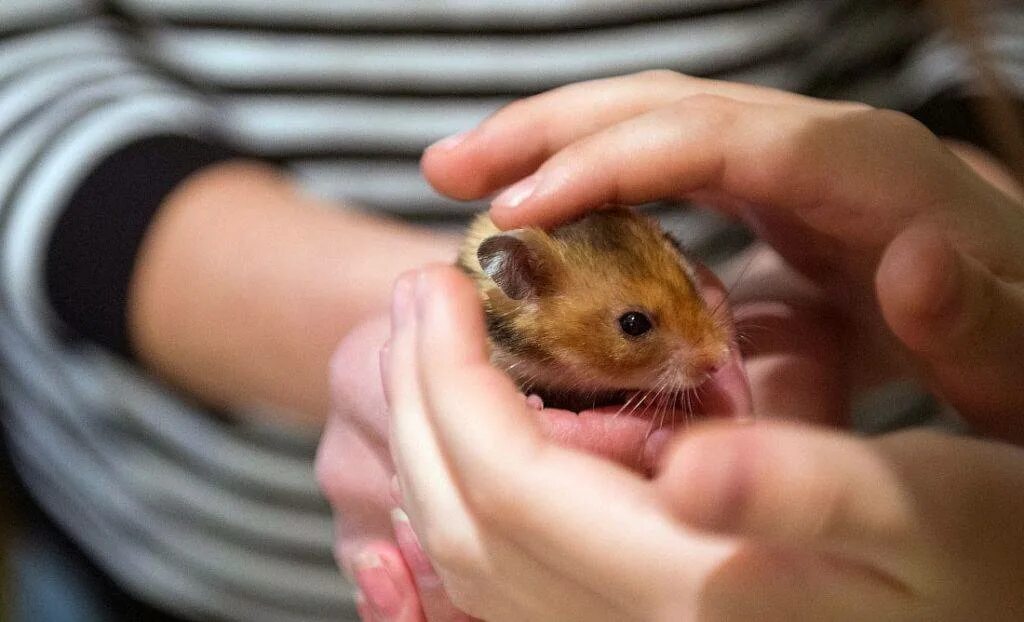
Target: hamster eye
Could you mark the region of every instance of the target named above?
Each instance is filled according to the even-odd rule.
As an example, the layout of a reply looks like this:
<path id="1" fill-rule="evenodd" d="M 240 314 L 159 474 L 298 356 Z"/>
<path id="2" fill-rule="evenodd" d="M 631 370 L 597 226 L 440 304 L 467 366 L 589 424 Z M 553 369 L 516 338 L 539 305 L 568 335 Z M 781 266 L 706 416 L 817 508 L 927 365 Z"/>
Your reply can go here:
<path id="1" fill-rule="evenodd" d="M 621 330 L 629 336 L 637 337 L 642 335 L 647 332 L 652 328 L 652 324 L 649 318 L 641 312 L 632 311 L 624 314 L 618 319 Z"/>

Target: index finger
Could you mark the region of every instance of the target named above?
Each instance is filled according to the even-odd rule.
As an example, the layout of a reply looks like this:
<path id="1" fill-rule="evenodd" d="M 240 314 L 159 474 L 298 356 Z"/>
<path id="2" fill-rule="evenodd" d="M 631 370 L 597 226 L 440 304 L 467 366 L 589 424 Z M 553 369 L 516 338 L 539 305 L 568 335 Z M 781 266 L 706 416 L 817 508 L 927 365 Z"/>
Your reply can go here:
<path id="1" fill-rule="evenodd" d="M 492 204 L 491 217 L 499 227 L 553 226 L 609 204 L 635 205 L 657 200 L 685 198 L 697 192 L 728 196 L 777 218 L 793 219 L 811 230 L 861 247 L 880 248 L 908 218 L 947 202 L 964 179 L 963 166 L 925 127 L 903 114 L 847 104 L 822 103 L 818 106 L 795 106 L 746 102 L 724 97 L 701 95 L 637 116 L 567 146 L 545 162 L 534 174 L 505 190 Z"/>
<path id="2" fill-rule="evenodd" d="M 790 103 L 807 103 L 815 101 L 804 96 L 765 87 L 697 78 L 665 70 L 653 70 L 617 77 L 582 82 L 565 86 L 511 103 L 498 111 L 472 131 L 440 141 L 425 152 L 422 162 L 424 176 L 441 193 L 459 199 L 478 199 L 531 173 L 548 158 L 573 142 L 631 117 L 648 112 L 683 98 L 704 93 L 731 97 L 739 101 Z"/>

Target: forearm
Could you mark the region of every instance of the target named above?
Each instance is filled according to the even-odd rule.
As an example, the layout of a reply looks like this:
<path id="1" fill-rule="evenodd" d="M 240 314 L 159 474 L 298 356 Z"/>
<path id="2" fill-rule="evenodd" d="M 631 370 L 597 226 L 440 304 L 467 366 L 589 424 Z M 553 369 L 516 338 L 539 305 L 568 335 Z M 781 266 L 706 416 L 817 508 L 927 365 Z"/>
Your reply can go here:
<path id="1" fill-rule="evenodd" d="M 142 245 L 129 292 L 128 322 L 132 345 L 140 361 L 165 380 L 214 406 L 236 408 L 271 406 L 296 422 L 319 424 L 327 412 L 327 362 L 339 339 L 361 319 L 385 308 L 392 279 L 405 269 L 433 261 L 452 262 L 455 240 L 349 211 L 339 210 L 299 195 L 289 181 L 268 167 L 240 162 L 217 165 L 192 177 L 167 198 Z"/>

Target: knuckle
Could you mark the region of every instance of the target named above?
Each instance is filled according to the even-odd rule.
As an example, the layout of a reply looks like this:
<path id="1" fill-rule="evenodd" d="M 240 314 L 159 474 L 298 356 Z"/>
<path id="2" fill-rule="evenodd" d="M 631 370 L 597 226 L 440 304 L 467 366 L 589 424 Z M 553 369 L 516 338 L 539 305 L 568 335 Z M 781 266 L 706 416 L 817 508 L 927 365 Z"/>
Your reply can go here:
<path id="1" fill-rule="evenodd" d="M 313 463 L 313 474 L 317 485 L 329 500 L 338 486 L 338 471 L 333 462 L 322 453 L 317 453 L 316 459 Z"/>
<path id="2" fill-rule="evenodd" d="M 908 114 L 896 110 L 873 108 L 855 116 L 862 118 L 873 127 L 878 128 L 879 131 L 893 135 L 919 136 L 923 133 L 930 134 L 925 126 Z"/>
<path id="3" fill-rule="evenodd" d="M 486 609 L 488 586 L 485 582 L 461 575 L 449 575 L 444 577 L 443 582 L 450 602 L 457 610 L 474 617 L 480 617 L 485 614 Z"/>
<path id="4" fill-rule="evenodd" d="M 843 536 L 847 514 L 849 495 L 846 488 L 835 481 L 831 479 L 818 478 L 815 487 L 809 495 L 809 507 L 815 510 L 805 515 L 810 519 L 806 528 L 807 535 L 816 540 L 822 540 L 826 541 Z"/>
<path id="5" fill-rule="evenodd" d="M 682 74 L 668 69 L 649 69 L 633 74 L 633 77 L 651 86 L 666 87 L 677 85 L 689 79 Z"/>
<path id="6" fill-rule="evenodd" d="M 836 144 L 844 142 L 849 131 L 846 123 L 839 118 L 828 115 L 811 113 L 791 116 L 773 130 L 757 132 L 759 139 L 756 147 L 761 156 L 764 165 L 761 169 L 765 184 L 778 183 L 778 179 L 800 180 L 806 177 L 809 171 L 815 171 L 817 163 L 829 161 L 833 156 Z"/>
<path id="7" fill-rule="evenodd" d="M 734 118 L 737 100 L 715 93 L 704 92 L 702 93 L 691 94 L 679 99 L 676 105 L 689 108 L 702 108 L 712 113 L 716 113 L 721 119 Z"/>
<path id="8" fill-rule="evenodd" d="M 466 502 L 472 509 L 479 521 L 485 524 L 492 524 L 504 517 L 508 517 L 513 509 L 509 500 L 510 496 L 502 494 L 500 487 L 492 485 L 474 485 L 467 487 L 464 492 Z"/>
<path id="9" fill-rule="evenodd" d="M 666 108 L 665 112 L 681 120 L 699 120 L 699 124 L 695 126 L 691 123 L 686 124 L 690 130 L 711 136 L 728 134 L 740 121 L 742 110 L 742 104 L 736 100 L 714 93 L 698 93 L 684 96 Z"/>
<path id="10" fill-rule="evenodd" d="M 367 379 L 379 376 L 379 358 L 378 354 L 383 338 L 376 338 L 381 329 L 375 324 L 357 327 L 338 344 L 329 361 L 329 374 L 332 396 L 335 401 L 335 406 L 343 413 L 345 405 L 360 402 L 359 398 L 367 393 L 365 385 Z"/>
<path id="11" fill-rule="evenodd" d="M 318 488 L 323 496 L 332 507 L 338 505 L 340 500 L 339 489 L 337 478 L 333 471 L 322 462 L 318 461 L 315 467 L 315 475 Z"/>
<path id="12" fill-rule="evenodd" d="M 315 473 L 316 481 L 322 493 L 331 506 L 336 508 L 345 505 L 353 493 L 351 483 L 343 471 L 335 461 L 318 458 L 315 464 Z"/>
<path id="13" fill-rule="evenodd" d="M 537 103 L 543 97 L 551 92 L 513 100 L 501 106 L 481 122 L 479 130 L 484 133 L 496 131 L 514 120 L 532 119 Z"/>
<path id="14" fill-rule="evenodd" d="M 314 464 L 314 474 L 316 482 L 320 490 L 328 501 L 333 505 L 338 501 L 339 494 L 342 488 L 342 484 L 344 476 L 336 461 L 331 459 L 329 455 L 322 448 L 317 454 Z"/>

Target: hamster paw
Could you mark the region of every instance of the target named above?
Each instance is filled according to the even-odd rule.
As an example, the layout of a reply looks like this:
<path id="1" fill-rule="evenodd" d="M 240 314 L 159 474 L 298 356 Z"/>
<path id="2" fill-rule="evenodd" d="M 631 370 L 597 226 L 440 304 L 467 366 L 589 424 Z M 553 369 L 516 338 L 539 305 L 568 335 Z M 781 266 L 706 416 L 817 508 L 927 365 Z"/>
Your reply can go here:
<path id="1" fill-rule="evenodd" d="M 545 407 L 542 399 L 539 395 L 533 394 L 526 396 L 526 402 L 528 406 L 536 410 L 541 410 Z"/>

